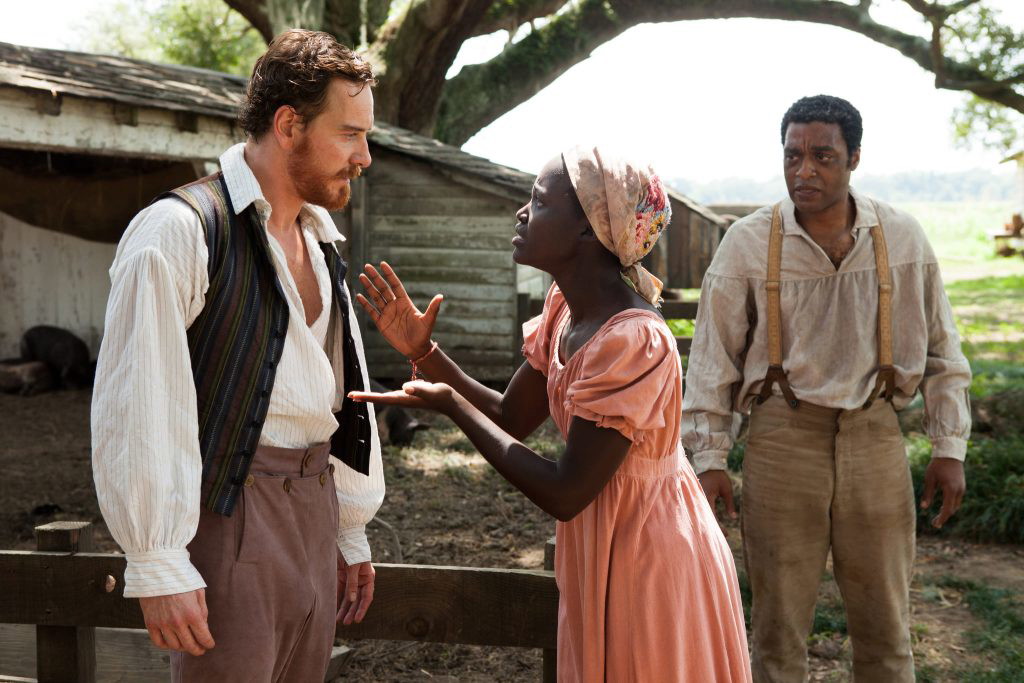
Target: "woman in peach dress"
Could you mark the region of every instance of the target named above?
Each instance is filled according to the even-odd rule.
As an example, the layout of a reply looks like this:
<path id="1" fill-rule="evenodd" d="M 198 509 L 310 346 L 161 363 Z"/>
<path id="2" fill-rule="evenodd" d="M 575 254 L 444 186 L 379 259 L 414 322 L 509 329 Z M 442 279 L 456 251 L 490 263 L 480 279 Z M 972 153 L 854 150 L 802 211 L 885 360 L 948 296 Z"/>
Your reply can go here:
<path id="1" fill-rule="evenodd" d="M 383 334 L 430 382 L 412 381 L 395 393 L 354 395 L 356 399 L 434 409 L 449 415 L 497 470 L 558 521 L 555 570 L 560 596 L 558 623 L 558 680 L 563 681 L 612 681 L 713 683 L 751 680 L 744 625 L 733 557 L 680 446 L 681 370 L 674 338 L 656 308 L 662 284 L 638 264 L 668 223 L 670 213 L 663 187 L 651 168 L 603 154 L 600 149 L 575 148 L 548 163 L 536 180 L 530 203 L 518 211 L 513 259 L 551 273 L 554 279 L 541 315 L 524 325 L 524 362 L 503 394 L 490 390 L 465 375 L 430 338 L 441 302 L 438 295 L 421 315 L 390 266 L 381 263 L 382 275 L 370 265 L 360 277 L 368 296 L 356 296 Z M 550 415 L 566 440 L 566 450 L 557 462 L 544 458 L 520 443 Z"/>

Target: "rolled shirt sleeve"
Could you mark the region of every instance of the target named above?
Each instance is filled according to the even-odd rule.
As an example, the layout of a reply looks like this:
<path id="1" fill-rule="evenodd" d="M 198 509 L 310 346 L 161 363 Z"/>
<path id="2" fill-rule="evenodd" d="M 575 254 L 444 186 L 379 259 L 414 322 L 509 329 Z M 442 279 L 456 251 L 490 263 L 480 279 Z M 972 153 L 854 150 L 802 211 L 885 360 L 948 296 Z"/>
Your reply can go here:
<path id="1" fill-rule="evenodd" d="M 143 210 L 130 224 L 120 244 L 110 272 L 112 286 L 106 312 L 104 336 L 98 360 L 91 414 L 93 469 L 99 505 L 110 532 L 126 554 L 125 597 L 145 597 L 181 593 L 204 587 L 205 582 L 190 561 L 186 548 L 198 526 L 201 468 L 196 397 L 185 330 L 201 309 L 206 288 L 206 247 L 197 215 L 183 203 L 165 199 Z"/>

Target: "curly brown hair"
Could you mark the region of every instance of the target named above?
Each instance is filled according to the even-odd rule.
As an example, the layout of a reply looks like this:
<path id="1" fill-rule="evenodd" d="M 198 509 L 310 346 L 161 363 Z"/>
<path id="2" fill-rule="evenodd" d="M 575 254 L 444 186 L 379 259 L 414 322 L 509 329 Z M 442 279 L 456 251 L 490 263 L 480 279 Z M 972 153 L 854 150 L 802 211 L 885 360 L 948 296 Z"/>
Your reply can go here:
<path id="1" fill-rule="evenodd" d="M 255 64 L 248 84 L 246 96 L 238 117 L 239 126 L 256 141 L 270 128 L 275 112 L 283 105 L 292 106 L 305 122 L 312 121 L 324 108 L 329 84 L 335 78 L 341 78 L 359 85 L 363 88 L 377 85 L 371 65 L 356 53 L 338 42 L 329 33 L 292 28 L 276 36 Z"/>

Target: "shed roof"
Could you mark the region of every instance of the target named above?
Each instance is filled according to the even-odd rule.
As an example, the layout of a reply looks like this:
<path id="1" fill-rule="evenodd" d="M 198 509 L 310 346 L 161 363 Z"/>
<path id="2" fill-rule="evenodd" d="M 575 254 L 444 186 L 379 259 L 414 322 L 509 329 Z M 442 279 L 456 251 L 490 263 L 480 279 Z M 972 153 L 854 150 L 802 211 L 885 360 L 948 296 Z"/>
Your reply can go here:
<path id="1" fill-rule="evenodd" d="M 161 64 L 116 56 L 39 48 L 0 42 L 0 85 L 144 107 L 187 112 L 234 120 L 244 96 L 246 79 L 230 74 L 186 66 Z M 517 194 L 528 195 L 534 179 L 533 175 L 465 152 L 457 147 L 378 121 L 370 137 L 371 142 L 387 149 L 474 176 Z M 670 196 L 711 221 L 724 224 L 722 218 L 705 207 L 670 189 Z"/>

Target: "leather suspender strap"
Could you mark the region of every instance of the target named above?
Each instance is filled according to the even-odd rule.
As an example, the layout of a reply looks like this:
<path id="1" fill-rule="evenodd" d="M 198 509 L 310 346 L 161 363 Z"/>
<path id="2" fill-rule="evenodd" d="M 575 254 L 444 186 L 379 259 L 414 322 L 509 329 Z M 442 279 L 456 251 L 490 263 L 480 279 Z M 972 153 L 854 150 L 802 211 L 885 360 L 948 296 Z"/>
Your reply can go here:
<path id="1" fill-rule="evenodd" d="M 769 242 L 767 277 L 765 285 L 767 295 L 769 364 L 773 366 L 781 366 L 782 362 L 781 339 L 781 314 L 780 291 L 782 246 L 781 214 L 780 205 L 776 204 L 773 210 Z"/>
<path id="2" fill-rule="evenodd" d="M 877 224 L 870 231 L 874 247 L 878 285 L 878 323 L 877 338 L 879 362 L 878 375 L 875 386 L 864 405 L 864 409 L 868 409 L 880 394 L 886 402 L 892 402 L 895 391 L 895 370 L 893 365 L 892 332 L 892 280 L 886 244 L 880 217 Z M 874 205 L 876 216 L 878 216 L 878 206 Z"/>
<path id="3" fill-rule="evenodd" d="M 798 407 L 799 403 L 790 387 L 786 373 L 782 366 L 781 334 L 782 330 L 780 293 L 782 250 L 783 235 L 782 230 L 781 204 L 776 204 L 773 208 L 768 251 L 767 278 L 765 283 L 767 302 L 767 327 L 769 366 L 757 399 L 757 403 L 764 403 L 772 394 L 773 386 L 777 383 L 785 398 L 792 408 Z"/>

